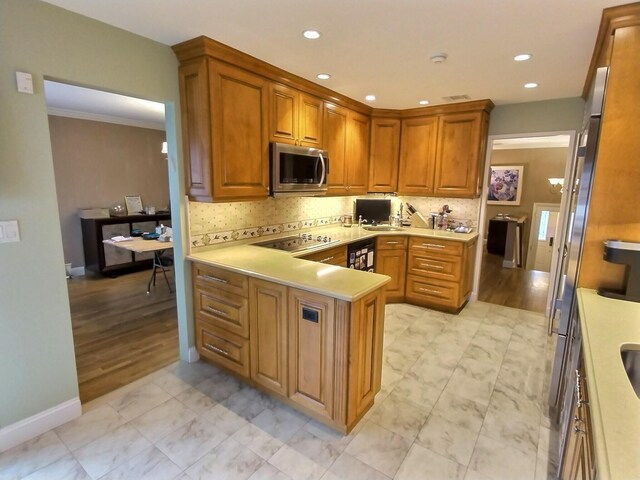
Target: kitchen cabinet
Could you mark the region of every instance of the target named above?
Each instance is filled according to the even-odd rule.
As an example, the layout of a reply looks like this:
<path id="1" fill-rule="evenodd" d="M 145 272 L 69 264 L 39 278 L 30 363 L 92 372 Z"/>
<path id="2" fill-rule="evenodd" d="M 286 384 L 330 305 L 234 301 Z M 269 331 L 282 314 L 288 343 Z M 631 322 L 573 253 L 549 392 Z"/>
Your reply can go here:
<path id="1" fill-rule="evenodd" d="M 459 310 L 467 301 L 471 292 L 474 262 L 477 239 L 466 242 L 419 237 L 410 237 L 409 242 L 409 249 L 407 267 L 407 275 L 406 296 L 408 303 L 455 312 Z"/>
<path id="2" fill-rule="evenodd" d="M 350 302 L 252 277 L 194 261 L 192 268 L 196 341 L 196 348 L 203 359 L 210 361 L 236 375 L 249 384 L 261 389 L 335 429 L 347 434 L 373 404 L 373 400 L 381 385 L 382 353 L 382 339 L 384 328 L 384 290 L 380 288 L 357 300 Z"/>
<path id="3" fill-rule="evenodd" d="M 386 285 L 386 303 L 394 303 L 403 302 L 405 298 L 406 270 L 407 258 L 407 247 L 408 241 L 406 236 L 379 236 L 376 240 L 376 253 L 375 272 L 386 275 L 391 276 L 391 282 Z"/>
<path id="4" fill-rule="evenodd" d="M 434 177 L 438 119 L 435 115 L 402 120 L 402 131 L 400 147 L 398 193 L 406 195 L 428 196 L 434 194 Z"/>
<path id="5" fill-rule="evenodd" d="M 250 346 L 251 366 L 250 364 L 251 379 L 258 384 L 281 395 L 287 395 L 288 376 L 287 301 L 287 287 L 279 284 L 251 278 L 249 282 L 250 311 L 249 318 L 251 327 Z"/>
<path id="6" fill-rule="evenodd" d="M 160 224 L 171 226 L 170 213 L 151 215 L 133 215 L 116 217 L 94 218 L 81 218 L 81 224 L 85 265 L 85 269 L 107 276 L 115 277 L 120 274 L 152 268 L 152 256 L 127 251 L 123 249 L 104 244 L 104 240 L 120 235 L 128 237 L 134 229 L 141 229 L 148 232 L 153 230 Z"/>
<path id="7" fill-rule="evenodd" d="M 595 456 L 587 389 L 587 381 L 582 366 L 577 373 L 576 387 L 574 393 L 569 427 L 566 440 L 561 475 L 562 480 L 596 480 Z"/>
<path id="8" fill-rule="evenodd" d="M 293 88 L 277 83 L 270 83 L 270 110 L 269 115 L 270 141 L 279 142 L 316 148 L 322 148 L 323 110 L 323 101 L 316 97 L 305 94 Z"/>
<path id="9" fill-rule="evenodd" d="M 398 175 L 400 148 L 400 141 L 401 123 L 400 119 L 394 118 L 380 118 L 373 117 L 371 123 L 370 151 L 369 168 L 369 177 L 368 192 L 396 192 L 398 189 Z"/>
<path id="10" fill-rule="evenodd" d="M 325 107 L 324 119 L 325 141 L 325 148 L 329 153 L 328 195 L 357 195 L 366 193 L 368 186 L 368 167 L 369 133 L 370 124 L 368 116 L 359 113 L 342 107 L 327 103 Z"/>
<path id="11" fill-rule="evenodd" d="M 180 66 L 179 74 L 180 82 L 184 156 L 187 167 L 188 191 L 191 200 L 206 201 L 257 198 L 264 198 L 269 194 L 268 128 L 266 120 L 268 108 L 268 81 L 262 77 L 223 62 L 202 58 Z"/>
<path id="12" fill-rule="evenodd" d="M 300 257 L 302 259 L 344 267 L 347 267 L 347 247 L 344 245 L 339 246 L 313 253 Z"/>
<path id="13" fill-rule="evenodd" d="M 478 112 L 446 114 L 439 116 L 434 177 L 434 195 L 442 197 L 461 197 L 470 198 L 479 196 L 481 189 L 481 177 L 484 172 L 480 166 L 484 165 L 488 124 L 488 116 L 483 110 Z"/>

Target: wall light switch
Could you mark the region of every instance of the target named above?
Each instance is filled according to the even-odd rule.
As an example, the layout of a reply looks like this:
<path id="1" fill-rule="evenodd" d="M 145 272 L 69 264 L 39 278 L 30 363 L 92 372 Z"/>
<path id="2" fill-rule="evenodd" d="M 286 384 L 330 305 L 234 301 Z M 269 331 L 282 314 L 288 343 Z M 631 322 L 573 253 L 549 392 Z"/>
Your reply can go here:
<path id="1" fill-rule="evenodd" d="M 8 221 L 0 221 L 0 243 L 19 242 L 20 238 L 18 224 L 18 220 L 10 220 Z"/>
<path id="2" fill-rule="evenodd" d="M 28 73 L 22 72 L 16 72 L 17 88 L 19 93 L 23 93 L 32 94 L 34 93 L 32 75 Z"/>

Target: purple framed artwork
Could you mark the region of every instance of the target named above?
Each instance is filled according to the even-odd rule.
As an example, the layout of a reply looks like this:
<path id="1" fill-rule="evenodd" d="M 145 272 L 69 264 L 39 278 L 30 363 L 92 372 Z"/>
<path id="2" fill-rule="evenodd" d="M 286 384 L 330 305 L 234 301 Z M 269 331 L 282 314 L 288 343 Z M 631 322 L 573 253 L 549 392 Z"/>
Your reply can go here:
<path id="1" fill-rule="evenodd" d="M 497 165 L 490 167 L 490 180 L 487 201 L 488 205 L 506 205 L 519 206 L 521 201 L 523 178 L 523 172 L 524 166 L 507 166 Z"/>

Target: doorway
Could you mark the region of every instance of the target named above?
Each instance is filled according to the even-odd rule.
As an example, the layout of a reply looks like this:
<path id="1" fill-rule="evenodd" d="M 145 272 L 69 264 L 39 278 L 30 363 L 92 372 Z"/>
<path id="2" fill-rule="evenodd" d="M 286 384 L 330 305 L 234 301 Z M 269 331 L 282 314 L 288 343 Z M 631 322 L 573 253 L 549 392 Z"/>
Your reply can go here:
<path id="1" fill-rule="evenodd" d="M 548 313 L 554 275 L 558 259 L 560 242 L 556 232 L 562 231 L 562 212 L 566 202 L 564 193 L 550 182 L 565 178 L 573 155 L 575 132 L 548 132 L 517 135 L 489 136 L 483 197 L 480 209 L 479 235 L 481 239 L 476 260 L 476 269 L 474 281 L 474 295 L 478 300 L 541 313 Z M 517 171 L 519 195 L 513 195 L 513 203 L 503 202 L 488 202 L 489 181 L 491 169 L 500 170 L 502 166 Z M 516 245 L 505 245 L 504 252 L 523 252 L 519 262 L 504 261 L 503 254 L 496 254 L 494 247 L 490 254 L 486 245 L 489 240 L 495 245 L 495 239 L 488 238 L 489 223 L 511 222 L 516 234 L 510 236 L 506 242 L 515 241 Z"/>
<path id="2" fill-rule="evenodd" d="M 166 154 L 161 151 L 166 137 L 163 104 L 73 85 L 45 80 L 45 90 L 64 253 L 69 273 L 68 288 L 80 397 L 83 404 L 178 360 L 178 327 L 173 269 L 168 271 L 171 290 L 160 277 L 160 282 L 146 294 L 149 270 L 136 271 L 149 265 L 151 261 L 143 254 L 131 253 L 101 242 L 117 234 L 129 237 L 135 227 L 148 231 L 155 229 L 158 217 L 169 219 L 169 171 Z M 126 205 L 125 196 L 141 197 L 143 213 L 126 212 L 122 217 L 110 216 Z M 88 234 L 93 225 L 100 238 Z M 105 275 L 113 267 L 113 275 Z"/>

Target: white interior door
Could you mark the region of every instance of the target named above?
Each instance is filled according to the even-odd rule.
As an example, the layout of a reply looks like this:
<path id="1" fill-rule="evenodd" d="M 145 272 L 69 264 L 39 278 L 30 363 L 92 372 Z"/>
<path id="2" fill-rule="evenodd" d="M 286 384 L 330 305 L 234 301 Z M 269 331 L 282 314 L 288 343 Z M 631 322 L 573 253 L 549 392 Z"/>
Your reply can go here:
<path id="1" fill-rule="evenodd" d="M 536 270 L 549 272 L 550 270 L 553 247 L 557 238 L 556 233 L 559 210 L 559 204 L 554 211 L 545 209 L 540 212 L 540 218 L 536 244 L 535 259 L 533 270 Z"/>

